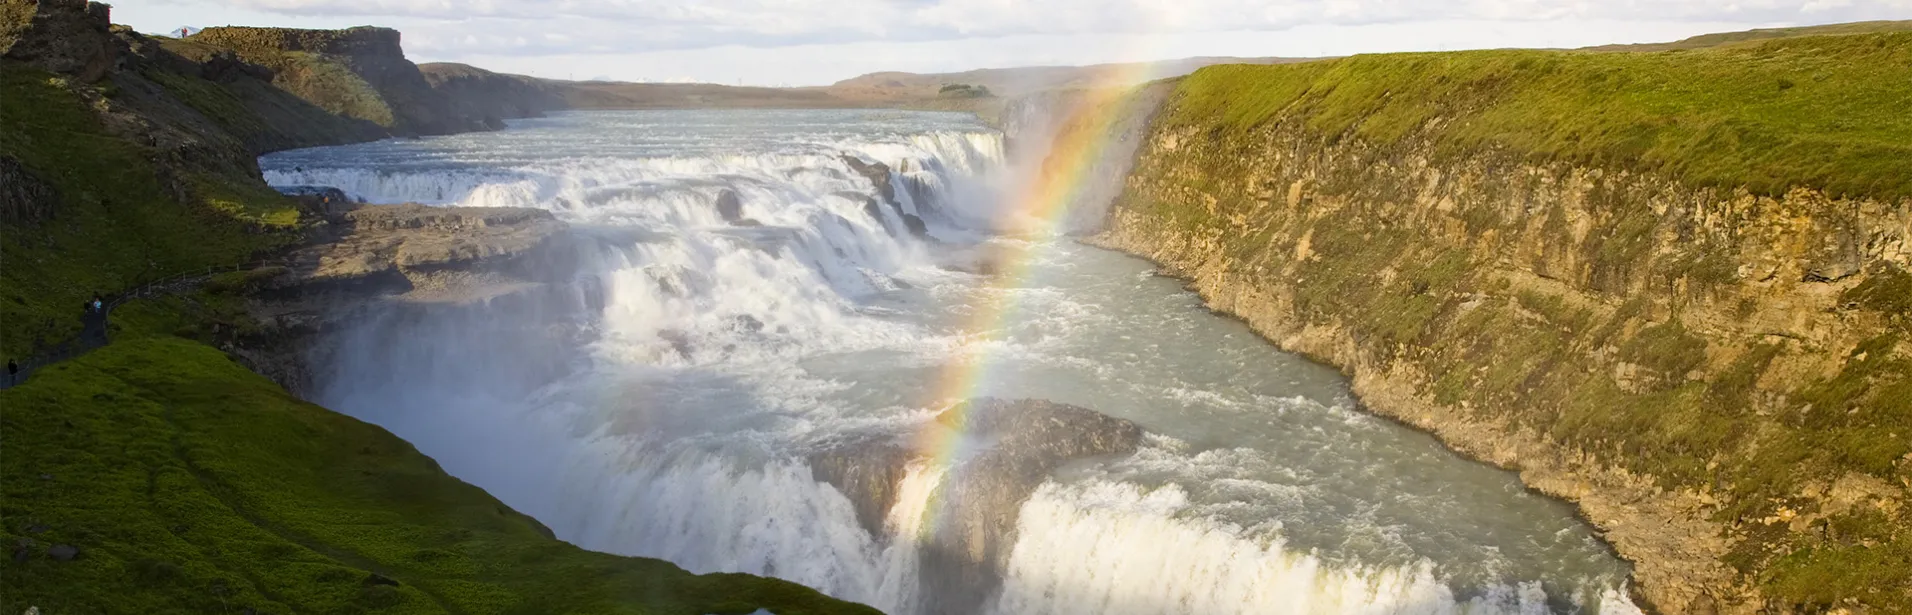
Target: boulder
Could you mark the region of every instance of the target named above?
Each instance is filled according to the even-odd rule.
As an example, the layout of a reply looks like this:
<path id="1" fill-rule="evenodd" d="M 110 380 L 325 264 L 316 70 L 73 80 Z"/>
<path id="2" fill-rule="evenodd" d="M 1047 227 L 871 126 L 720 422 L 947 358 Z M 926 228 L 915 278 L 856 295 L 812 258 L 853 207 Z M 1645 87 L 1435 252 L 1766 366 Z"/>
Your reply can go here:
<path id="1" fill-rule="evenodd" d="M 56 561 L 64 562 L 71 561 L 79 557 L 81 552 L 79 548 L 72 545 L 61 544 L 50 547 L 47 552 L 48 556 Z"/>
<path id="2" fill-rule="evenodd" d="M 741 198 L 734 190 L 726 188 L 720 191 L 715 203 L 716 208 L 721 218 L 730 224 L 737 225 L 743 220 Z"/>

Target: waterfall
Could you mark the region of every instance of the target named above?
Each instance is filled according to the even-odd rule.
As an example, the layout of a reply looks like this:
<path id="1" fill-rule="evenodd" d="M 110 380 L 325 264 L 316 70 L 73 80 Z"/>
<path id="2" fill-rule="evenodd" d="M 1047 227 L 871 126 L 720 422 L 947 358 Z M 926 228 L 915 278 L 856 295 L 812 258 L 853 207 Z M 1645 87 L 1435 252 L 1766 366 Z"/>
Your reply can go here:
<path id="1" fill-rule="evenodd" d="M 315 353 L 317 401 L 394 430 L 447 468 L 587 549 L 670 560 L 692 571 L 775 575 L 897 614 L 935 614 L 953 591 L 991 613 L 1627 613 L 1623 569 L 1572 517 L 1500 487 L 1512 482 L 1489 468 L 1389 455 L 1439 450 L 1348 409 L 1335 374 L 1282 357 L 1133 261 L 1049 239 L 1020 286 L 996 289 L 975 261 L 1033 167 L 1012 160 L 1041 153 L 961 115 L 860 111 L 573 113 L 518 122 L 505 132 L 283 152 L 260 161 L 271 184 L 332 186 L 367 202 L 546 209 L 571 225 L 580 268 L 551 272 L 539 285 L 460 305 L 377 304 L 360 310 Z M 943 371 L 980 327 L 999 326 L 1000 373 L 986 392 L 1064 399 L 1156 429 L 1220 439 L 1215 453 L 1162 436 L 1127 460 L 1075 459 L 1042 477 L 962 474 L 1005 469 L 934 465 L 910 438 L 936 424 Z M 1294 531 L 1319 518 L 1262 502 L 1282 487 L 1268 473 L 1319 481 L 1335 497 L 1301 501 L 1366 510 L 1403 506 L 1402 517 L 1457 504 L 1422 478 L 1383 483 L 1360 471 L 1417 472 L 1430 464 L 1486 505 L 1520 512 L 1515 534 L 1548 534 L 1547 541 L 1466 550 L 1468 562 L 1437 546 L 1495 541 L 1497 533 L 1460 531 L 1378 547 Z M 987 584 L 952 588 L 925 577 L 936 532 L 953 526 L 950 510 L 1003 518 L 1015 534 Z M 1090 231 L 1119 186 L 1153 101 L 1124 102 L 1143 111 L 1110 125 L 1119 139 L 1092 166 L 1067 231 Z M 1311 445 L 1323 434 L 1379 446 L 1333 446 L 1353 457 L 1312 475 L 1286 466 L 1310 457 L 1257 456 L 1256 447 Z M 990 490 L 1007 482 L 1030 489 L 985 509 L 950 505 L 954 485 Z M 815 462 L 824 453 L 882 480 L 861 490 L 836 487 Z M 990 298 L 1008 295 L 1024 310 L 1016 322 L 975 323 Z M 1372 494 L 1374 483 L 1421 493 Z"/>

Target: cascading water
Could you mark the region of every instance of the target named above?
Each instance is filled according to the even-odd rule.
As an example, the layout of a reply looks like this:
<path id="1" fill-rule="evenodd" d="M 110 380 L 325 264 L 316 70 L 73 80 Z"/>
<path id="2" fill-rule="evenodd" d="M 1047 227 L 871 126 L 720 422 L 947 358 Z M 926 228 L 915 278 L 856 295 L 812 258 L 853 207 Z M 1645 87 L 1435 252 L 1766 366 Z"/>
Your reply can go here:
<path id="1" fill-rule="evenodd" d="M 261 160 L 272 184 L 334 186 L 367 201 L 544 208 L 571 224 L 581 269 L 551 272 L 544 284 L 458 305 L 390 305 L 370 311 L 330 341 L 320 363 L 318 401 L 388 427 L 469 480 L 586 548 L 667 559 L 696 572 L 733 571 L 779 576 L 895 613 L 1446 613 L 1637 612 L 1623 597 L 1627 571 L 1563 505 L 1527 493 L 1510 475 L 1453 457 L 1430 438 L 1357 412 L 1336 373 L 1276 351 L 1136 260 L 1054 238 L 990 239 L 1011 174 L 1000 135 L 964 115 L 889 111 L 582 112 L 519 122 L 502 132 L 285 152 Z M 969 396 L 1055 400 L 1133 422 L 1148 433 L 1132 454 L 1077 458 L 1029 482 L 1014 501 L 962 507 L 943 500 L 967 477 L 961 456 L 940 456 L 911 442 L 948 405 Z M 937 532 L 990 526 L 947 518 L 957 510 L 1008 520 L 1014 540 L 997 561 L 982 562 L 990 581 L 956 589 L 938 580 Z M 1007 286 L 991 285 L 981 243 L 1022 241 L 1030 274 Z M 963 390 L 947 390 L 944 368 L 979 338 L 993 344 L 984 377 Z M 996 300 L 1015 304 L 1017 318 L 978 322 Z"/>

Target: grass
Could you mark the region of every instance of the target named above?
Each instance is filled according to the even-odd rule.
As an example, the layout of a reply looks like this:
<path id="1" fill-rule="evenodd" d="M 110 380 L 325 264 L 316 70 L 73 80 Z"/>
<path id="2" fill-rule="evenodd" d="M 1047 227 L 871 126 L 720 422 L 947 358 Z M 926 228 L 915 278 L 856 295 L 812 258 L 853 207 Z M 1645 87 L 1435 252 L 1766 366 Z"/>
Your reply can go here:
<path id="1" fill-rule="evenodd" d="M 1912 65 L 1912 32 L 1891 33 L 1775 39 L 1689 51 L 1630 53 L 1512 50 L 1372 55 L 1290 65 L 1206 67 L 1186 78 L 1165 125 L 1245 132 L 1278 120 L 1301 123 L 1323 135 L 1352 135 L 1382 144 L 1425 134 L 1453 153 L 1500 147 L 1537 160 L 1654 171 L 1697 184 L 1775 194 L 1802 186 L 1836 194 L 1912 198 L 1912 137 Z"/>
<path id="2" fill-rule="evenodd" d="M 18 158 L 31 172 L 55 186 L 61 198 L 51 219 L 31 225 L 8 225 L 0 241 L 0 353 L 24 359 L 37 345 L 62 340 L 79 329 L 80 304 L 95 293 L 112 293 L 152 279 L 214 265 L 244 262 L 258 252 L 284 245 L 295 237 L 290 226 L 297 218 L 295 205 L 252 179 L 208 174 L 176 178 L 192 191 L 187 203 L 176 201 L 147 152 L 105 131 L 88 101 L 60 78 L 10 62 L 0 72 L 0 153 Z"/>
<path id="3" fill-rule="evenodd" d="M 1912 359 L 1903 340 L 1912 338 L 1912 273 L 1878 262 L 1839 301 L 1854 327 L 1878 327 L 1877 335 L 1835 362 L 1837 373 L 1802 371 L 1799 354 L 1846 351 L 1722 333 L 1707 318 L 1750 319 L 1762 305 L 1745 286 L 1740 244 L 1699 233 L 1679 204 L 1661 214 L 1643 203 L 1665 192 L 1657 180 L 1595 182 L 1574 204 L 1533 202 L 1562 176 L 1508 171 L 1521 162 L 1654 171 L 1693 186 L 1776 194 L 1803 187 L 1893 200 L 1912 195 L 1912 98 L 1912 32 L 1755 41 L 1696 51 L 1653 53 L 1502 51 L 1366 56 L 1294 65 L 1208 67 L 1176 83 L 1116 207 L 1135 228 L 1123 232 L 1194 244 L 1200 259 L 1223 257 L 1228 271 L 1262 281 L 1259 294 L 1291 298 L 1295 325 L 1343 330 L 1370 368 L 1424 374 L 1421 393 L 1482 420 L 1531 430 L 1672 489 L 1706 491 L 1722 500 L 1712 517 L 1740 541 L 1728 561 L 1776 605 L 1808 612 L 1864 606 L 1875 612 L 1912 612 L 1912 508 L 1822 510 L 1824 487 L 1857 476 L 1901 486 L 1912 478 Z M 1815 516 L 1826 531 L 1800 532 L 1768 520 L 1784 509 Z M 1513 267 L 1554 279 L 1552 284 L 1521 284 L 1483 271 Z M 1438 188 L 1411 169 L 1424 155 L 1443 172 Z M 1682 319 L 1694 307 L 1711 310 L 1699 320 Z M 1808 219 L 1837 214 L 1788 211 Z"/>
<path id="4" fill-rule="evenodd" d="M 85 357 L 50 368 L 19 388 L 0 392 L 0 433 L 9 449 L 0 462 L 0 534 L 9 546 L 31 539 L 26 561 L 6 564 L 0 612 L 21 612 L 34 605 L 49 613 L 744 613 L 765 607 L 781 614 L 875 612 L 824 597 L 791 583 L 742 575 L 692 575 L 666 562 L 588 552 L 553 539 L 543 527 L 478 490 L 443 473 L 434 462 L 384 430 L 298 400 L 209 347 L 169 336 L 124 339 Z M 79 559 L 54 562 L 44 551 L 57 543 L 79 546 Z"/>

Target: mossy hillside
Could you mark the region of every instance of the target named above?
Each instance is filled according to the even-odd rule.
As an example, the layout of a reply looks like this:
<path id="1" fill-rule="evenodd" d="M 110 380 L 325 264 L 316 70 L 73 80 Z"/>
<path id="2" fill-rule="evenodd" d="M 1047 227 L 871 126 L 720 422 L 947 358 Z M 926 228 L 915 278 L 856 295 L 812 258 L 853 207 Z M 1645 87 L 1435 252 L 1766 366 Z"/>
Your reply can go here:
<path id="1" fill-rule="evenodd" d="M 1843 35 L 1912 31 L 1912 20 L 1874 21 L 1795 27 L 1759 29 L 1735 32 L 1705 34 L 1667 43 L 1626 44 L 1595 47 L 1586 49 L 1592 51 L 1620 51 L 1631 52 L 1694 49 L 1769 39 L 1808 36 Z"/>
<path id="2" fill-rule="evenodd" d="M 329 110 L 273 84 L 271 76 L 256 72 L 250 67 L 237 66 L 238 61 L 221 55 L 222 50 L 211 46 L 160 37 L 147 39 L 153 48 L 140 50 L 155 56 L 171 56 L 142 63 L 139 76 L 163 88 L 169 97 L 191 108 L 235 138 L 254 156 L 284 149 L 371 140 L 387 136 L 387 131 L 374 122 L 355 116 L 391 117 L 382 100 L 362 98 L 364 89 L 357 86 L 339 89 L 342 99 Z"/>
<path id="3" fill-rule="evenodd" d="M 25 358 L 38 346 L 64 339 L 79 329 L 81 303 L 96 293 L 112 294 L 151 280 L 213 266 L 236 264 L 296 239 L 289 224 L 297 220 L 296 205 L 250 178 L 229 177 L 218 173 L 165 177 L 148 152 L 105 130 L 89 98 L 110 95 L 22 65 L 7 64 L 0 72 L 0 154 L 16 157 L 33 173 L 56 188 L 60 198 L 51 218 L 33 224 L 9 225 L 0 240 L 0 347 L 8 356 Z M 168 180 L 188 186 L 188 202 L 178 201 Z"/>
<path id="4" fill-rule="evenodd" d="M 1281 336 L 1330 330 L 1350 345 L 1326 345 L 1323 358 L 1378 374 L 1394 369 L 1418 375 L 1417 392 L 1478 422 L 1527 430 L 1676 491 L 1703 492 L 1720 503 L 1705 513 L 1738 543 L 1726 561 L 1779 608 L 1808 611 L 1868 605 L 1877 612 L 1912 611 L 1912 513 L 1863 496 L 1856 506 L 1835 505 L 1826 494 L 1838 484 L 1881 484 L 1888 493 L 1912 482 L 1912 309 L 1912 276 L 1895 263 L 1872 262 L 1814 315 L 1855 331 L 1820 345 L 1740 324 L 1798 309 L 1788 294 L 1800 273 L 1770 290 L 1746 285 L 1774 246 L 1760 234 L 1773 227 L 1832 234 L 1854 209 L 1813 197 L 1757 198 L 1652 173 L 1628 175 L 1507 145 L 1540 139 L 1523 133 L 1490 143 L 1463 120 L 1529 95 L 1504 84 L 1552 85 L 1517 68 L 1526 51 L 1366 58 L 1377 65 L 1423 66 L 1423 72 L 1383 73 L 1314 65 L 1212 68 L 1184 80 L 1163 108 L 1116 210 L 1115 243 L 1150 253 L 1191 276 L 1232 281 L 1201 287 L 1211 298 Z M 1414 87 L 1460 80 L 1485 66 L 1507 68 L 1479 108 L 1422 99 L 1430 108 L 1390 108 L 1423 98 Z M 1587 109 L 1561 108 L 1556 124 L 1644 121 L 1600 98 Z M 1426 119 L 1402 134 L 1379 129 L 1407 117 Z M 1731 116 L 1742 109 L 1695 108 L 1685 117 Z M 1717 80 L 1729 91 L 1744 79 L 1722 74 Z M 1534 52 L 1569 64 L 1581 55 Z M 1347 91 L 1395 93 L 1372 101 Z M 1365 115 L 1342 115 L 1363 100 Z M 1912 91 L 1912 81 L 1882 86 Z M 1783 255 L 1795 264 L 1811 253 Z M 1850 71 L 1873 70 L 1854 59 Z"/>
<path id="5" fill-rule="evenodd" d="M 1323 135 L 1349 135 L 1381 143 L 1399 142 L 1437 121 L 1439 144 L 1451 154 L 1501 147 L 1532 159 L 1661 172 L 1692 183 L 1778 194 L 1796 187 L 1886 198 L 1912 196 L 1912 113 L 1912 38 L 1912 32 L 1772 39 L 1689 51 L 1631 53 L 1513 50 L 1372 55 L 1288 65 L 1205 67 L 1185 79 L 1180 102 L 1164 123 L 1244 133 L 1276 119 L 1299 119 Z"/>
<path id="6" fill-rule="evenodd" d="M 43 612 L 472 613 L 744 613 L 763 607 L 778 613 L 874 613 L 789 583 L 741 575 L 692 575 L 665 562 L 587 552 L 550 538 L 545 529 L 477 489 L 444 474 L 432 461 L 384 430 L 297 400 L 208 346 L 161 336 L 130 338 L 42 372 L 20 388 L 0 392 L 0 429 L 9 449 L 0 462 L 5 493 L 0 530 L 9 546 L 32 540 L 25 563 L 6 562 L 0 608 L 15 613 L 37 605 Z M 44 554 L 55 543 L 79 546 L 79 558 L 61 563 Z"/>

